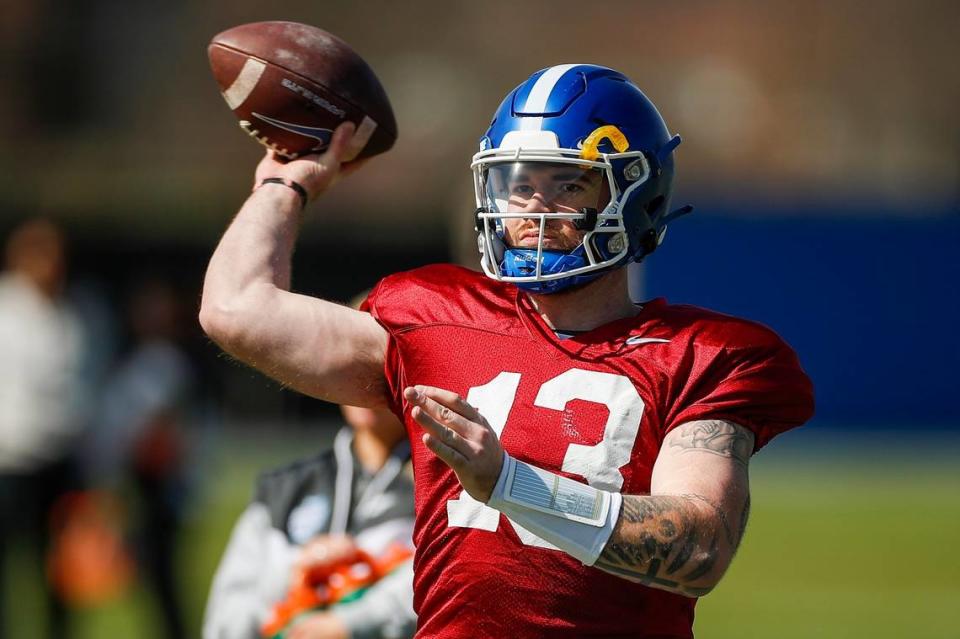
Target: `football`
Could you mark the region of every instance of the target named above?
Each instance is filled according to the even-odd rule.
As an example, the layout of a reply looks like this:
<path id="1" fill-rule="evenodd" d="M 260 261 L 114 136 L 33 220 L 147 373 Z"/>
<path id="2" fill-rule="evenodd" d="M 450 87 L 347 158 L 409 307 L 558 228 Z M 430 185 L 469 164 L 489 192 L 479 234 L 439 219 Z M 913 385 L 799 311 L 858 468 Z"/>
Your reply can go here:
<path id="1" fill-rule="evenodd" d="M 319 28 L 294 22 L 270 21 L 240 25 L 219 33 L 211 41 L 208 51 L 212 72 L 228 105 L 238 119 L 240 125 L 249 135 L 281 156 L 290 159 L 325 150 L 337 125 L 348 120 L 356 123 L 358 131 L 369 130 L 373 133 L 357 159 L 374 156 L 391 148 L 398 135 L 393 111 L 382 85 L 368 64 L 347 44 L 335 36 Z"/>

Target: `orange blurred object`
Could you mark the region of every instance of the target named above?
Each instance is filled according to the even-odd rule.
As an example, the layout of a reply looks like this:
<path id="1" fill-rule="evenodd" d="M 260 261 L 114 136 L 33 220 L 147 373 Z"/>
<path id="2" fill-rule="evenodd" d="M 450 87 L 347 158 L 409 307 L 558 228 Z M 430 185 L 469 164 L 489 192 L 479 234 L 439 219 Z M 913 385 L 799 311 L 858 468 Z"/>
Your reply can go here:
<path id="1" fill-rule="evenodd" d="M 53 539 L 47 559 L 47 572 L 50 582 L 64 600 L 73 605 L 87 607 L 99 605 L 120 595 L 130 584 L 134 575 L 134 563 L 122 540 L 122 511 L 116 499 L 106 493 L 95 491 L 78 491 L 66 494 L 57 502 L 51 512 L 51 530 Z"/>
<path id="2" fill-rule="evenodd" d="M 261 635 L 266 638 L 274 637 L 302 613 L 332 605 L 352 594 L 374 583 L 389 573 L 411 556 L 414 552 L 404 544 L 394 543 L 382 554 L 376 557 L 358 549 L 354 556 L 331 569 L 307 570 L 299 581 L 292 586 L 285 598 L 274 606 L 270 616 L 261 628 Z"/>

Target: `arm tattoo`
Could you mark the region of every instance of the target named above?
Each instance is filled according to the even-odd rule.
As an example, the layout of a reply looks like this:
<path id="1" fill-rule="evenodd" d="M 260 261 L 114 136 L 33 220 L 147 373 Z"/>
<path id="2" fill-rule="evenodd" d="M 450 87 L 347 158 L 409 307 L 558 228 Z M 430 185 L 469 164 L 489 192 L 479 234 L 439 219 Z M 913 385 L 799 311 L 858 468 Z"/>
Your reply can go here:
<path id="1" fill-rule="evenodd" d="M 678 428 L 678 436 L 672 439 L 670 446 L 686 450 L 699 450 L 730 458 L 741 464 L 746 466 L 752 451 L 753 443 L 751 434 L 745 429 L 730 422 L 719 420 L 707 420 L 685 423 Z"/>
<path id="2" fill-rule="evenodd" d="M 718 556 L 720 532 L 712 526 L 704 525 L 700 509 L 692 503 L 688 496 L 646 496 L 626 495 L 623 499 L 623 510 L 610 541 L 595 564 L 598 568 L 639 583 L 655 586 L 692 597 L 704 595 L 712 589 L 687 585 L 711 573 L 715 569 Z"/>
<path id="3" fill-rule="evenodd" d="M 720 521 L 729 544 L 734 548 L 737 544 L 737 537 L 734 537 L 734 533 L 730 526 L 725 513 L 720 507 L 705 497 L 697 494 L 686 494 L 682 496 L 691 500 L 696 500 L 706 504 L 714 511 Z"/>
<path id="4" fill-rule="evenodd" d="M 738 522 L 730 523 L 734 516 L 722 506 L 701 494 L 646 496 L 624 494 L 621 515 L 610 539 L 594 566 L 605 571 L 633 581 L 692 597 L 702 596 L 711 590 L 743 535 L 749 511 L 749 494 Z M 720 420 L 706 420 L 682 424 L 671 439 L 670 446 L 683 452 L 702 451 L 730 459 L 737 466 L 745 481 L 749 458 L 753 449 L 753 436 L 750 431 L 731 422 Z"/>

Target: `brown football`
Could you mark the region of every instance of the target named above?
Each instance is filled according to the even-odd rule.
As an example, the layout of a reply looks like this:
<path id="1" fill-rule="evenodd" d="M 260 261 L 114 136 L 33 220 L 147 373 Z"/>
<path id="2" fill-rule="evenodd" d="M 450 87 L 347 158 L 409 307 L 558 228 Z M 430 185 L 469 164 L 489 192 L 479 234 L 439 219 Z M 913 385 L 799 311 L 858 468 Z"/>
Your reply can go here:
<path id="1" fill-rule="evenodd" d="M 319 28 L 294 22 L 271 21 L 240 25 L 215 35 L 207 49 L 214 76 L 228 105 L 239 120 L 240 126 L 251 136 L 283 157 L 293 158 L 325 149 L 336 126 L 347 120 L 354 122 L 359 129 L 373 129 L 372 137 L 357 158 L 371 157 L 392 148 L 397 136 L 396 122 L 386 92 L 370 67 L 350 46 L 335 36 Z"/>

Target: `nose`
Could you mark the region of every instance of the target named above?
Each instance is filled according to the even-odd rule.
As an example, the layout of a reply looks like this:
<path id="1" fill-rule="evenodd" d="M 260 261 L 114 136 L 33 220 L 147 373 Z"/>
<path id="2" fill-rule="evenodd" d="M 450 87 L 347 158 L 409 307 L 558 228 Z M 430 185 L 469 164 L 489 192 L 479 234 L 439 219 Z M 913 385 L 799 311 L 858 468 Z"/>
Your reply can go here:
<path id="1" fill-rule="evenodd" d="M 535 193 L 527 202 L 523 209 L 524 212 L 537 213 L 545 213 L 550 212 L 550 208 L 547 205 L 546 197 L 539 193 Z"/>

